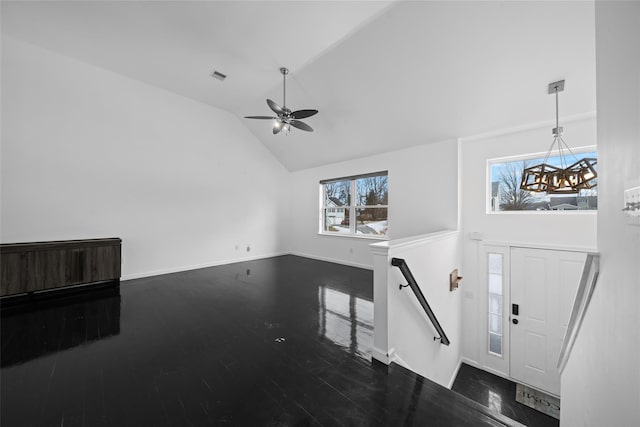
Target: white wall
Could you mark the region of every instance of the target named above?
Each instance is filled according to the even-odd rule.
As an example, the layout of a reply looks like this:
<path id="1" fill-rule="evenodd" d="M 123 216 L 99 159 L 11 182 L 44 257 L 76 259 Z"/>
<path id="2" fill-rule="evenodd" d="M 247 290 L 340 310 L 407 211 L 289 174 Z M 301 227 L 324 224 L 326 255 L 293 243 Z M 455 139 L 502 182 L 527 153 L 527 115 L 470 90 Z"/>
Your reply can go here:
<path id="1" fill-rule="evenodd" d="M 390 237 L 396 239 L 444 229 L 457 229 L 457 201 L 458 197 L 457 164 L 457 145 L 455 141 L 445 141 L 334 164 L 296 172 L 290 174 L 290 222 L 286 230 L 288 246 L 293 253 L 368 268 L 373 268 L 373 258 L 368 245 L 376 240 L 349 237 L 318 235 L 320 211 L 319 181 L 325 179 L 388 170 L 389 196 L 389 213 Z"/>
<path id="2" fill-rule="evenodd" d="M 640 317 L 637 312 L 640 305 L 640 227 L 627 224 L 622 210 L 624 189 L 640 185 L 640 2 L 596 2 L 596 36 L 598 136 L 600 174 L 599 183 L 598 248 L 601 254 L 600 275 L 580 331 L 562 377 L 562 399 L 561 426 L 640 426 Z"/>
<path id="3" fill-rule="evenodd" d="M 121 237 L 123 241 L 123 278 L 140 276 L 278 253 L 284 250 L 280 222 L 285 213 L 280 201 L 287 172 L 233 115 L 171 93 L 8 37 L 2 37 L 2 171 L 1 242 L 11 242 L 103 237 Z"/>
<path id="4" fill-rule="evenodd" d="M 459 366 L 461 354 L 461 298 L 459 290 L 450 291 L 449 274 L 456 268 L 460 268 L 461 257 L 459 231 L 442 231 L 434 233 L 386 242 L 373 245 L 374 261 L 374 345 L 372 356 L 384 363 L 396 362 L 445 387 L 451 387 Z M 433 338 L 439 336 L 410 287 L 399 289 L 398 284 L 408 284 L 398 267 L 391 267 L 391 260 L 395 257 L 405 260 L 434 314 L 450 341 L 448 346 Z"/>
<path id="5" fill-rule="evenodd" d="M 461 224 L 465 278 L 461 286 L 463 294 L 463 355 L 468 362 L 482 364 L 479 352 L 479 300 L 478 289 L 479 270 L 478 261 L 479 241 L 469 239 L 469 232 L 479 232 L 484 242 L 500 242 L 593 250 L 596 246 L 596 230 L 597 214 L 593 212 L 572 213 L 568 212 L 554 213 L 546 212 L 486 214 L 487 161 L 491 159 L 535 153 L 546 153 L 553 139 L 551 129 L 555 125 L 550 124 L 498 135 L 461 141 Z M 564 129 L 564 139 L 570 147 L 596 145 L 596 134 L 595 117 L 578 120 L 568 121 L 561 118 L 560 122 Z M 553 114 L 553 100 L 542 87 L 539 96 L 549 96 L 551 114 Z M 564 96 L 570 96 L 570 82 L 568 82 Z"/>

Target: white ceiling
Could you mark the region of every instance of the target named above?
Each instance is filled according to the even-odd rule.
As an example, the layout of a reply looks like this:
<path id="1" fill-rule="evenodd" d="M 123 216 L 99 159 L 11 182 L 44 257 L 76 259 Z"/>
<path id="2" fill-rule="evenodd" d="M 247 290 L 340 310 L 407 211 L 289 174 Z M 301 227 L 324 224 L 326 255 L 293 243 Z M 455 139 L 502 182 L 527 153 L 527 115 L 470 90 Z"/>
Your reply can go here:
<path id="1" fill-rule="evenodd" d="M 400 1 L 138 1 L 2 2 L 2 32 L 29 42 L 232 112 L 236 115 L 271 115 L 264 99 L 270 98 L 282 104 L 282 77 L 277 69 L 284 65 L 292 71 L 287 80 L 287 106 L 293 109 L 316 108 L 321 113 L 305 120 L 316 132 L 309 133 L 294 129 L 289 135 L 272 135 L 270 121 L 241 119 L 259 140 L 291 171 L 427 143 L 465 137 L 552 120 L 556 111 L 553 98 L 547 94 L 547 83 L 566 78 L 565 92 L 560 95 L 561 118 L 595 112 L 595 39 L 593 2 L 514 2 Z M 215 69 L 229 76 L 223 83 L 208 76 Z"/>

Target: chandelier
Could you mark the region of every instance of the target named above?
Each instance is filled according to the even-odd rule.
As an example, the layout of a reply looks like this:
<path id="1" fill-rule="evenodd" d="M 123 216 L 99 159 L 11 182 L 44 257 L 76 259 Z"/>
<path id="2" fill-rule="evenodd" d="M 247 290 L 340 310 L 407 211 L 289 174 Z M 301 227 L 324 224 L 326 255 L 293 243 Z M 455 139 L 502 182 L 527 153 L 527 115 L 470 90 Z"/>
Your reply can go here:
<path id="1" fill-rule="evenodd" d="M 556 104 L 556 126 L 552 131 L 554 139 L 542 163 L 523 169 L 520 189 L 532 192 L 545 192 L 551 194 L 568 194 L 577 193 L 583 189 L 589 189 L 596 186 L 597 172 L 595 168 L 597 162 L 597 158 L 586 158 L 578 159 L 562 138 L 563 127 L 559 126 L 558 103 L 558 92 L 564 91 L 564 80 L 549 84 L 548 94 L 555 94 Z M 560 163 L 558 167 L 547 163 L 550 156 L 556 148 Z M 570 165 L 564 154 L 569 152 L 576 161 Z"/>

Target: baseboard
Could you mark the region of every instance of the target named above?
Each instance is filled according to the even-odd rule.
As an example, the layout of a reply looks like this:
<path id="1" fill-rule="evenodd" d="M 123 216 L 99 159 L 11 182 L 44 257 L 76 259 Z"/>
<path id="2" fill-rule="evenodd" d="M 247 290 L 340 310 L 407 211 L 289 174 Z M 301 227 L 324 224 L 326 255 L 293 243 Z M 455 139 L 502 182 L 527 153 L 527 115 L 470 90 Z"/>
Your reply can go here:
<path id="1" fill-rule="evenodd" d="M 393 349 L 388 352 L 386 352 L 382 350 L 375 347 L 373 347 L 371 352 L 372 358 L 373 358 L 386 365 L 389 365 L 392 361 L 392 356 L 394 351 Z"/>
<path id="2" fill-rule="evenodd" d="M 482 369 L 479 363 L 476 361 L 463 356 L 462 358 L 461 356 L 461 363 L 464 363 L 477 368 L 480 369 Z"/>
<path id="3" fill-rule="evenodd" d="M 397 364 L 419 375 L 415 370 L 410 367 L 408 363 L 404 361 L 401 357 L 396 354 L 394 349 L 392 361 Z"/>
<path id="4" fill-rule="evenodd" d="M 495 370 L 489 367 L 484 367 L 478 366 L 478 368 L 494 375 L 503 378 L 514 382 L 518 382 L 505 373 Z"/>
<path id="5" fill-rule="evenodd" d="M 456 367 L 448 383 L 448 384 L 447 388 L 451 389 L 460 369 L 461 366 L 463 362 L 463 358 L 461 357 L 458 362 Z"/>
<path id="6" fill-rule="evenodd" d="M 353 262 L 308 254 L 300 252 L 278 252 L 278 253 L 259 255 L 234 259 L 219 260 L 207 263 L 176 267 L 145 272 L 123 275 L 120 280 L 124 281 L 155 276 L 193 270 L 230 264 L 241 262 L 250 261 L 286 255 L 293 255 L 316 260 L 334 263 L 369 270 L 373 270 L 373 266 Z"/>
<path id="7" fill-rule="evenodd" d="M 360 268 L 369 270 L 373 270 L 373 266 L 371 265 L 362 264 L 342 259 L 337 259 L 315 255 L 299 252 L 290 252 L 287 254 L 303 257 L 317 260 L 322 261 L 334 263 L 348 266 Z"/>
<path id="8" fill-rule="evenodd" d="M 259 255 L 234 259 L 221 260 L 207 263 L 176 267 L 139 273 L 124 275 L 121 277 L 121 281 L 150 277 L 161 275 L 181 272 L 229 264 L 275 257 L 290 254 L 289 252 L 280 252 L 278 253 Z"/>

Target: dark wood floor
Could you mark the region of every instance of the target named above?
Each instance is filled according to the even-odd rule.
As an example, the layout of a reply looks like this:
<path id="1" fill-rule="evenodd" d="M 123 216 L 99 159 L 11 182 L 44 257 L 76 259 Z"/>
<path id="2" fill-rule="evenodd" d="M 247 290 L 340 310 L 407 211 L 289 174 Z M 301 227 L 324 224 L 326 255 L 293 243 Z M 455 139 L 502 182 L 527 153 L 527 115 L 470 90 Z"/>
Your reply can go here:
<path id="1" fill-rule="evenodd" d="M 517 425 L 479 404 L 395 365 L 388 367 L 370 360 L 373 333 L 372 272 L 293 256 L 284 256 L 123 282 L 118 292 L 88 294 L 79 299 L 67 299 L 2 310 L 1 425 L 7 426 L 197 426 L 220 425 L 253 426 L 400 426 L 452 426 Z"/>
<path id="2" fill-rule="evenodd" d="M 452 390 L 470 398 L 514 420 L 531 427 L 559 427 L 559 420 L 529 407 L 516 401 L 516 383 L 463 363 L 453 384 Z"/>

